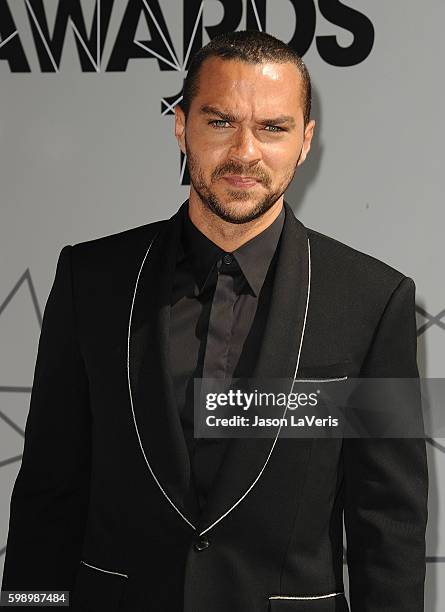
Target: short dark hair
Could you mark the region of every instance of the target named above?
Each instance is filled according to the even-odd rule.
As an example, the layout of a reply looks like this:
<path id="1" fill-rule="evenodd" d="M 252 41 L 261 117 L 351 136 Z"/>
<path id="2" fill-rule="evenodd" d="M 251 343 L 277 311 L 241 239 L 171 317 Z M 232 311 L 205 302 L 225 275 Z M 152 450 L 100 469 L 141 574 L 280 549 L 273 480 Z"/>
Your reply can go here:
<path id="1" fill-rule="evenodd" d="M 269 61 L 279 63 L 291 62 L 295 64 L 302 78 L 302 102 L 305 127 L 310 120 L 311 104 L 311 81 L 309 73 L 302 59 L 289 45 L 267 33 L 254 30 L 245 30 L 225 33 L 218 35 L 196 52 L 191 61 L 183 86 L 183 97 L 180 106 L 187 117 L 193 97 L 197 94 L 200 68 L 205 60 L 211 57 L 218 57 L 228 60 L 237 60 L 252 64 L 258 64 Z"/>

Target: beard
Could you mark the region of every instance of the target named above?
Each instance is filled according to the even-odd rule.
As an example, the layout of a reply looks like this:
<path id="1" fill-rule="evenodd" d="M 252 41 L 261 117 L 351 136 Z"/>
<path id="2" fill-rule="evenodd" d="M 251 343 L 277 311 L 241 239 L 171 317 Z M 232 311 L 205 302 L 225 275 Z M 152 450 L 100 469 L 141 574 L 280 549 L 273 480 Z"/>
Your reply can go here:
<path id="1" fill-rule="evenodd" d="M 215 169 L 211 174 L 210 183 L 206 182 L 201 168 L 196 158 L 185 143 L 191 184 L 202 202 L 210 211 L 226 222 L 241 224 L 250 222 L 266 213 L 276 202 L 286 190 L 293 178 L 297 169 L 297 165 L 301 152 L 294 167 L 289 170 L 277 188 L 270 190 L 271 181 L 269 176 L 263 172 L 245 168 L 234 160 L 230 160 Z M 212 183 L 227 174 L 235 174 L 253 176 L 267 189 L 266 194 L 249 207 L 237 205 L 236 202 L 250 202 L 252 198 L 251 190 L 228 190 L 228 201 L 223 201 L 211 188 Z M 235 201 L 235 205 L 231 205 L 227 202 Z"/>

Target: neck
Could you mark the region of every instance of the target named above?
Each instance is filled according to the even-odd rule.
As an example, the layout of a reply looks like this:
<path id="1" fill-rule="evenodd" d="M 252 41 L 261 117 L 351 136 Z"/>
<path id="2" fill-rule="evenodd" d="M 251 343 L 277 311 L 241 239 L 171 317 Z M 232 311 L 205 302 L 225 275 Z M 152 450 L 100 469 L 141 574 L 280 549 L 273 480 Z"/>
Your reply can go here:
<path id="1" fill-rule="evenodd" d="M 193 224 L 206 236 L 226 252 L 232 252 L 251 239 L 266 229 L 277 217 L 282 209 L 284 200 L 282 195 L 267 212 L 252 221 L 240 224 L 232 223 L 223 220 L 205 206 L 195 192 L 191 190 L 189 198 L 189 216 Z"/>

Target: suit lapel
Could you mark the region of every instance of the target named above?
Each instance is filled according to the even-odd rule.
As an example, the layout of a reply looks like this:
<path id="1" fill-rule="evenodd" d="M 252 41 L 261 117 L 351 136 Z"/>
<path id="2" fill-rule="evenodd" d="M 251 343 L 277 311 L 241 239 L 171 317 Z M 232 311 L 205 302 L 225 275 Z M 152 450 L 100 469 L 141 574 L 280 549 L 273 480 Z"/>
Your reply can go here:
<path id="1" fill-rule="evenodd" d="M 161 491 L 172 506 L 191 527 L 195 527 L 199 509 L 198 503 L 192 484 L 188 451 L 175 399 L 168 354 L 168 341 L 170 314 L 170 297 L 176 262 L 176 256 L 182 223 L 182 209 L 185 203 L 164 225 L 148 246 L 137 280 L 129 329 L 128 362 L 129 383 L 133 417 L 140 447 L 148 467 Z"/>
<path id="2" fill-rule="evenodd" d="M 243 500 L 260 478 L 276 445 L 279 430 L 274 438 L 231 438 L 202 512 L 192 485 L 190 460 L 175 399 L 168 356 L 168 340 L 170 313 L 170 294 L 175 270 L 177 247 L 179 242 L 184 204 L 161 228 L 148 246 L 139 270 L 134 292 L 129 324 L 127 368 L 131 408 L 139 444 L 149 471 L 168 502 L 190 527 L 203 534 L 221 521 Z M 252 378 L 294 378 L 297 372 L 303 339 L 309 298 L 310 280 L 310 257 L 306 227 L 296 219 L 290 206 L 284 202 L 286 214 L 280 241 L 269 312 L 261 346 Z"/>
<path id="3" fill-rule="evenodd" d="M 285 378 L 292 379 L 296 376 L 303 339 L 309 297 L 310 281 L 310 255 L 306 229 L 302 223 L 298 221 L 289 205 L 285 202 L 285 220 L 279 244 L 279 250 L 269 310 L 260 351 L 252 377 L 261 380 L 269 378 Z M 197 529 L 200 534 L 207 532 L 232 511 L 244 498 L 258 481 L 269 460 L 278 439 L 279 429 L 277 428 L 276 436 L 268 438 L 234 438 L 228 441 L 227 449 L 198 522 Z M 302 451 L 308 448 L 309 442 L 303 441 Z"/>

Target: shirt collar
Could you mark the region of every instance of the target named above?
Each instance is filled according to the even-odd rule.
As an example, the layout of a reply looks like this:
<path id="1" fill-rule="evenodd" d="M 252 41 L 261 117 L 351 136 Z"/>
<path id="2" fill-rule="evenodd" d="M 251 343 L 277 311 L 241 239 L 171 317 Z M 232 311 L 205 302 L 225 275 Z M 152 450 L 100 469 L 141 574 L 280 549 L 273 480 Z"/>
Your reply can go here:
<path id="1" fill-rule="evenodd" d="M 285 215 L 284 205 L 277 218 L 264 230 L 231 253 L 235 258 L 254 295 L 258 296 L 260 292 L 273 256 L 276 250 L 284 223 Z M 177 261 L 180 262 L 184 259 L 189 259 L 199 294 L 203 289 L 215 264 L 226 252 L 207 237 L 193 224 L 189 216 L 187 203 L 183 210 L 183 230 L 178 252 Z"/>
<path id="2" fill-rule="evenodd" d="M 183 210 L 183 221 L 182 234 L 178 252 L 177 261 L 181 262 L 186 258 L 190 264 L 191 268 L 196 284 L 198 290 L 194 293 L 199 293 L 203 290 L 212 269 L 217 260 L 224 254 L 223 250 L 206 236 L 194 225 L 189 216 L 187 203 Z"/>
<path id="3" fill-rule="evenodd" d="M 276 219 L 265 229 L 260 233 L 239 247 L 233 253 L 247 281 L 255 296 L 259 295 L 272 259 L 277 247 L 284 223 L 285 213 L 284 205 Z"/>

